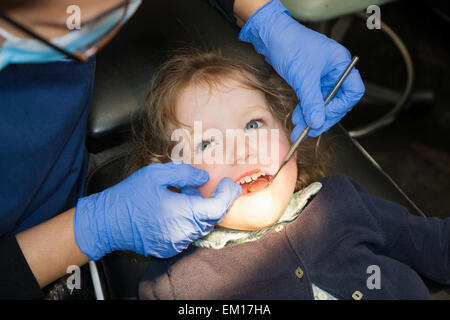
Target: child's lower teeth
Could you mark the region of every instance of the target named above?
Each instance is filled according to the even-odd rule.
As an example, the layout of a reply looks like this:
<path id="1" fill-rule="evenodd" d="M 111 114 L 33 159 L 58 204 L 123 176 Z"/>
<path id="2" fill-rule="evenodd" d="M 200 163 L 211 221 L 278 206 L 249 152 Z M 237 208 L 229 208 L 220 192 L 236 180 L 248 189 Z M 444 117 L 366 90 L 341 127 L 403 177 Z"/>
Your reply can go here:
<path id="1" fill-rule="evenodd" d="M 251 192 L 255 192 L 259 191 L 263 189 L 269 184 L 269 180 L 267 178 L 263 177 L 259 177 L 259 178 L 249 183 L 248 187 L 248 191 Z"/>

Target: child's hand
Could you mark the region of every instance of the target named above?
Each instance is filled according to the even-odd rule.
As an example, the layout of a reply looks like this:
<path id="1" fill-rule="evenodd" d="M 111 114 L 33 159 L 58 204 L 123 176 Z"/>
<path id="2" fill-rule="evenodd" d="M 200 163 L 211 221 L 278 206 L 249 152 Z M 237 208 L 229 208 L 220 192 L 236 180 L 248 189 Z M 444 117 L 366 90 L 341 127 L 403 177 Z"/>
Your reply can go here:
<path id="1" fill-rule="evenodd" d="M 307 124 L 311 127 L 309 136 L 317 136 L 341 120 L 362 97 L 365 89 L 361 78 L 357 70 L 353 69 L 326 108 L 324 106 L 324 99 L 342 74 L 351 61 L 351 56 L 347 49 L 335 41 L 302 25 L 290 17 L 288 11 L 279 0 L 273 0 L 253 14 L 242 29 L 239 35 L 239 39 L 253 44 L 257 52 L 264 55 L 266 59 L 296 92 L 300 101 L 292 115 L 292 121 L 296 126 L 291 135 L 291 140 L 295 141 Z"/>
<path id="2" fill-rule="evenodd" d="M 213 195 L 206 200 L 199 193 L 178 193 L 167 190 L 168 186 L 192 189 L 207 182 L 209 177 L 206 171 L 194 168 L 190 165 L 178 163 L 168 163 L 166 164 L 152 164 L 139 170 L 129 177 L 118 184 L 102 192 L 80 199 L 77 205 L 74 222 L 74 229 L 76 241 L 81 250 L 93 260 L 99 259 L 106 254 L 116 250 L 130 250 L 140 254 L 151 255 L 157 257 L 170 257 L 182 251 L 193 241 L 209 233 L 214 225 L 221 222 L 229 208 L 241 192 L 241 187 L 230 179 L 225 178 L 219 184 Z"/>

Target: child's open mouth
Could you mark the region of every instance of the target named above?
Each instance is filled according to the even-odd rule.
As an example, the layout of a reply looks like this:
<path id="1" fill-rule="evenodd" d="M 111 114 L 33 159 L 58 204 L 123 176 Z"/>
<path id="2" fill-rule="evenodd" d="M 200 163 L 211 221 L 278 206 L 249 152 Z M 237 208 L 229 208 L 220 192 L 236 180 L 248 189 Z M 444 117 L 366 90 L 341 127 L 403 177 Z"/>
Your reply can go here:
<path id="1" fill-rule="evenodd" d="M 240 184 L 242 188 L 242 194 L 240 195 L 245 195 L 251 193 L 255 193 L 260 191 L 264 189 L 268 186 L 271 176 L 271 175 L 261 172 L 257 172 L 260 170 L 255 170 L 250 172 L 249 172 L 239 178 L 236 182 Z"/>

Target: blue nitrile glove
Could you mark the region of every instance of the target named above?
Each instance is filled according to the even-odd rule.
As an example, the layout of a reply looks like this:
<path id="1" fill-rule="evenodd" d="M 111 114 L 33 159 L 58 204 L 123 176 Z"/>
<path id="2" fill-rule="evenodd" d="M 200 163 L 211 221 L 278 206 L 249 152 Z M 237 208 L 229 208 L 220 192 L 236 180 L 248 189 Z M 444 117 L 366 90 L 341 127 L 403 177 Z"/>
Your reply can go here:
<path id="1" fill-rule="evenodd" d="M 324 99 L 330 91 L 351 61 L 351 56 L 347 49 L 335 41 L 302 25 L 289 16 L 289 11 L 277 0 L 272 0 L 253 14 L 243 27 L 239 35 L 240 40 L 252 43 L 258 53 L 263 54 L 267 60 L 295 91 L 300 101 L 293 113 L 292 120 L 296 126 L 291 134 L 291 138 L 294 142 L 306 125 L 311 127 L 309 136 L 317 136 L 337 123 L 360 99 L 364 93 L 364 85 L 357 70 L 353 69 L 329 104 L 324 109 Z"/>
<path id="2" fill-rule="evenodd" d="M 207 172 L 182 163 L 167 163 L 165 164 L 152 164 L 139 170 L 118 184 L 102 192 L 79 199 L 76 209 L 74 221 L 75 238 L 78 246 L 92 260 L 97 260 L 106 254 L 116 250 L 130 250 L 140 254 L 149 255 L 156 257 L 171 257 L 182 251 L 193 241 L 209 233 L 214 225 L 221 221 L 233 202 L 241 193 L 241 186 L 228 178 L 222 179 L 212 196 L 206 199 L 199 194 L 190 194 L 178 193 L 168 190 L 167 185 L 180 188 L 199 186 L 207 182 L 209 177 Z"/>

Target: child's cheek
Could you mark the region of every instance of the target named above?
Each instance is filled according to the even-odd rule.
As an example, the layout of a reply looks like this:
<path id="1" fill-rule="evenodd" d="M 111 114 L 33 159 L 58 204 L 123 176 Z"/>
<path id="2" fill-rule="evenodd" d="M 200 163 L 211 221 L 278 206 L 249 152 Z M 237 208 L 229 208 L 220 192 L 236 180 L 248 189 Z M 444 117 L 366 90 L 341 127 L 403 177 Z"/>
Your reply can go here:
<path id="1" fill-rule="evenodd" d="M 283 161 L 289 151 L 291 146 L 289 142 L 290 141 L 286 139 L 288 138 L 280 138 L 280 140 L 279 145 L 280 145 L 278 157 L 279 157 L 281 163 Z"/>
<path id="2" fill-rule="evenodd" d="M 276 141 L 277 143 L 276 148 L 277 146 L 277 150 L 271 150 L 272 152 L 276 151 L 273 153 L 271 155 L 272 168 L 275 172 L 279 167 L 288 153 L 290 149 L 291 145 L 290 141 L 285 135 L 281 135 L 281 129 L 280 131 L 280 136 L 278 140 Z"/>
<path id="3" fill-rule="evenodd" d="M 274 128 L 273 128 L 270 135 L 268 135 L 267 144 L 268 146 L 266 150 L 265 154 L 267 154 L 270 161 L 270 169 L 274 172 L 278 169 L 285 157 L 289 151 L 291 145 L 290 141 L 285 132 L 279 124 Z M 263 165 L 267 165 L 267 163 L 260 163 Z"/>

